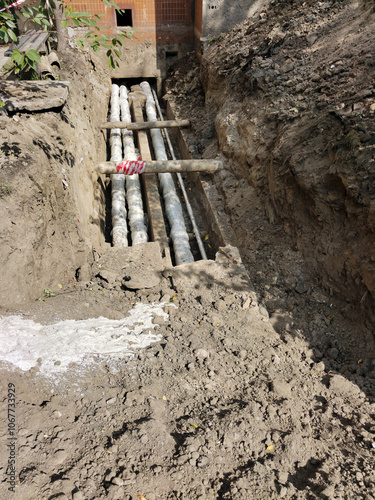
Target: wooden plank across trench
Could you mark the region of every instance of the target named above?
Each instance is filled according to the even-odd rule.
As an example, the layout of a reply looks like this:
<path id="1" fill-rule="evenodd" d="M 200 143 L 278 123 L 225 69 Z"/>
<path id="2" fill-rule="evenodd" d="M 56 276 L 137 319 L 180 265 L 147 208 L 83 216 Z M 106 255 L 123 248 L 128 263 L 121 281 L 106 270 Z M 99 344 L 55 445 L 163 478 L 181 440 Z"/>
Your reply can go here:
<path id="1" fill-rule="evenodd" d="M 165 227 L 164 218 L 160 200 L 157 178 L 154 173 L 145 173 L 140 178 L 143 183 L 147 211 L 149 220 L 151 237 L 153 241 L 159 242 L 165 267 L 172 267 L 172 263 L 170 254 L 169 243 Z M 142 159 L 147 162 L 152 160 L 149 146 L 147 134 L 145 130 L 137 130 L 138 141 L 138 145 Z M 143 122 L 143 114 L 140 97 L 136 92 L 131 92 L 132 99 L 131 100 L 134 117 L 137 122 Z"/>
<path id="2" fill-rule="evenodd" d="M 142 154 L 142 161 L 145 161 L 146 173 L 160 173 L 203 172 L 214 173 L 223 169 L 223 162 L 219 160 L 198 160 L 194 159 L 184 160 L 145 160 Z M 116 168 L 118 162 L 110 161 L 100 163 L 98 169 L 101 174 L 115 174 L 119 173 Z"/>
<path id="3" fill-rule="evenodd" d="M 112 129 L 119 128 L 117 129 L 140 130 L 145 130 L 165 128 L 169 128 L 190 127 L 190 120 L 168 120 L 166 121 L 161 121 L 143 122 L 139 121 L 127 123 L 125 122 L 107 122 L 103 123 L 98 127 L 101 129 Z"/>

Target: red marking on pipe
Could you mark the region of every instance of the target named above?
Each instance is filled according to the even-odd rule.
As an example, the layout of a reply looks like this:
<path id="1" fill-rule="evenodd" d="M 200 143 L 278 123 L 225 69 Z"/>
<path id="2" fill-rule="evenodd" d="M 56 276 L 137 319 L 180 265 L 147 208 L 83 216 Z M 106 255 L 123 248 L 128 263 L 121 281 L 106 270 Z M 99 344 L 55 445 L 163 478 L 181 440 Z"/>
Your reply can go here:
<path id="1" fill-rule="evenodd" d="M 141 156 L 139 156 L 138 160 L 126 160 L 120 163 L 116 166 L 117 173 L 126 175 L 141 174 L 145 172 L 146 165 L 146 161 L 141 161 Z"/>

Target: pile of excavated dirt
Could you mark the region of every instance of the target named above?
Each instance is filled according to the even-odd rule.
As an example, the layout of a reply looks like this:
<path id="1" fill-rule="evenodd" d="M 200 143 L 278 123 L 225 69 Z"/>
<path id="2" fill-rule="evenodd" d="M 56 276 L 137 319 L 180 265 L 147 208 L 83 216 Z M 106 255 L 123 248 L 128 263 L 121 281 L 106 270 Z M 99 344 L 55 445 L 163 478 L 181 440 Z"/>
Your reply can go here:
<path id="1" fill-rule="evenodd" d="M 0 404 L 3 424 L 0 434 L 0 498 L 35 499 L 204 499 L 375 499 L 375 350 L 371 319 L 373 164 L 373 41 L 369 36 L 373 21 L 372 2 L 358 8 L 348 2 L 280 2 L 273 2 L 255 17 L 212 43 L 203 56 L 202 70 L 193 56 L 173 66 L 165 91 L 176 116 L 192 120 L 192 130 L 185 132 L 192 157 L 222 157 L 227 170 L 209 179 L 216 186 L 215 210 L 233 228 L 233 244 L 218 252 L 216 261 L 200 262 L 164 270 L 156 244 L 121 251 L 106 244 L 105 180 L 95 174 L 96 164 L 105 157 L 105 143 L 96 126 L 106 117 L 110 80 L 98 61 L 76 54 L 63 65 L 61 78 L 71 82 L 71 95 L 62 112 L 1 115 L 0 221 L 2 269 L 0 323 Z"/>
<path id="2" fill-rule="evenodd" d="M 92 249 L 103 244 L 105 238 L 104 187 L 99 185 L 96 165 L 105 158 L 105 141 L 98 129 L 98 123 L 105 120 L 107 114 L 110 78 L 98 61 L 72 50 L 71 56 L 65 59 L 59 78 L 70 82 L 71 91 L 67 104 L 62 108 L 47 112 L 17 113 L 10 116 L 0 112 L 0 232 L 2 240 L 0 255 L 2 282 L 0 289 L 0 307 L 11 309 L 36 298 L 43 294 L 44 289 L 56 288 L 58 283 L 65 286 L 80 279 L 89 279 L 91 274 Z"/>
<path id="3" fill-rule="evenodd" d="M 295 2 L 271 2 L 257 17 L 238 26 L 231 32 L 213 41 L 203 56 L 201 68 L 194 54 L 172 68 L 166 86 L 166 96 L 178 118 L 189 116 L 192 122 L 191 131 L 183 131 L 192 156 L 209 158 L 221 154 L 227 169 L 212 179 L 219 191 L 217 210 L 225 213 L 234 233 L 232 243 L 238 247 L 260 300 L 266 308 L 277 332 L 296 331 L 302 334 L 333 369 L 348 373 L 350 363 L 363 358 L 374 359 L 374 346 L 371 297 L 372 284 L 375 275 L 373 260 L 374 226 L 372 220 L 374 161 L 374 140 L 373 38 L 369 34 L 374 26 L 374 15 L 368 8 L 347 2 L 310 4 Z M 350 58 L 351 87 L 339 62 L 337 42 Z M 341 141 L 332 157 L 330 147 L 322 147 L 339 125 Z M 355 177 L 362 194 L 356 201 L 342 185 Z M 354 147 L 345 145 L 345 137 L 355 129 L 361 137 Z M 333 106 L 343 108 L 337 99 L 345 100 L 347 110 L 339 118 Z M 333 90 L 329 93 L 320 90 L 327 78 Z M 355 111 L 354 101 L 362 103 L 362 112 Z M 327 60 L 332 60 L 331 68 L 323 72 Z M 289 61 L 290 65 L 281 70 L 283 61 Z M 291 109 L 293 99 L 299 108 Z M 356 164 L 362 164 L 360 177 Z M 271 34 L 279 29 L 278 39 Z M 360 132 L 365 125 L 367 133 Z"/>
<path id="4" fill-rule="evenodd" d="M 374 320 L 375 272 L 374 240 L 375 180 L 375 91 L 373 83 L 375 75 L 374 2 L 360 3 L 348 1 L 306 2 L 290 0 L 270 2 L 253 18 L 213 40 L 202 57 L 202 70 L 186 65 L 172 76 L 168 97 L 180 105 L 180 114 L 195 117 L 191 151 L 203 155 L 216 130 L 221 152 L 225 155 L 230 170 L 238 179 L 245 178 L 261 196 L 270 221 L 277 220 L 302 252 L 315 283 L 321 285 L 333 295 L 346 299 L 357 315 Z M 205 93 L 200 92 L 199 72 Z M 197 103 L 201 108 L 198 114 L 193 111 Z"/>

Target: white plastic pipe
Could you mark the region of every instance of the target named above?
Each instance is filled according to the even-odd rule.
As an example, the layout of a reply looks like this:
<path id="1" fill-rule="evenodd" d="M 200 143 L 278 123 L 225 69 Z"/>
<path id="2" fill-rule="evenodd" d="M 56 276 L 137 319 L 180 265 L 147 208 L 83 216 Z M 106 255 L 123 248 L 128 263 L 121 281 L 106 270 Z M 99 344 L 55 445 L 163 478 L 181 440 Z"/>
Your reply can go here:
<path id="1" fill-rule="evenodd" d="M 166 212 L 171 229 L 170 235 L 172 239 L 175 257 L 177 265 L 185 263 L 194 262 L 194 258 L 190 249 L 189 238 L 185 226 L 181 204 L 177 194 L 172 175 L 169 173 L 158 174 L 164 200 Z M 151 129 L 151 136 L 154 149 L 157 160 L 168 160 L 163 138 L 160 129 Z M 146 110 L 148 121 L 157 121 L 157 116 L 156 109 L 150 86 L 147 82 L 142 82 L 140 85 L 146 96 Z"/>
<path id="2" fill-rule="evenodd" d="M 125 176 L 118 174 L 111 174 L 112 194 L 112 238 L 113 246 L 128 246 L 128 238 L 127 213 L 125 203 Z M 111 157 L 111 161 L 118 163 L 122 161 L 122 146 L 121 133 L 120 129 L 112 129 L 110 135 Z M 116 122 L 120 121 L 119 85 L 113 84 L 111 92 L 111 107 L 110 122 Z"/>
<path id="3" fill-rule="evenodd" d="M 128 205 L 129 222 L 131 234 L 132 245 L 143 243 L 148 241 L 147 228 L 146 228 L 139 175 L 134 175 L 130 176 L 126 176 L 126 194 Z M 124 160 L 137 160 L 138 158 L 135 149 L 134 140 L 132 131 L 126 129 L 122 129 L 122 138 L 124 150 Z M 120 86 L 120 99 L 121 121 L 131 123 L 131 117 L 128 99 L 128 89 L 124 86 Z"/>

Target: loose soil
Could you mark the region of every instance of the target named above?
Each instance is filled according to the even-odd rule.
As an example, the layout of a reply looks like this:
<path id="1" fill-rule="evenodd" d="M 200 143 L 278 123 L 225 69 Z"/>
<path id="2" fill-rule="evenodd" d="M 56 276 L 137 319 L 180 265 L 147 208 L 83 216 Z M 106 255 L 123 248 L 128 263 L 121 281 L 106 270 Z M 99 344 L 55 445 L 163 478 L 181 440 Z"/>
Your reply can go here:
<path id="1" fill-rule="evenodd" d="M 375 499 L 375 357 L 372 316 L 374 272 L 373 266 L 374 78 L 373 2 L 358 6 L 349 2 L 281 2 L 272 2 L 257 15 L 211 43 L 203 55 L 201 68 L 194 55 L 172 67 L 165 90 L 176 117 L 192 119 L 192 130 L 184 133 L 193 157 L 223 157 L 226 171 L 206 180 L 216 189 L 215 212 L 230 225 L 229 245 L 217 253 L 216 260 L 163 269 L 156 247 L 149 259 L 145 248 L 121 252 L 110 247 L 105 208 L 107 181 L 96 174 L 95 165 L 106 156 L 104 137 L 97 133 L 97 124 L 105 120 L 110 86 L 109 76 L 98 60 L 86 54 L 67 58 L 60 78 L 71 81 L 71 96 L 62 111 L 36 114 L 1 115 L 0 213 L 1 247 L 1 319 L 17 316 L 56 329 L 59 322 L 105 317 L 116 322 L 128 318 L 139 305 L 152 311 L 153 320 L 139 336 L 155 336 L 151 346 L 123 354 L 90 352 L 88 340 L 67 369 L 61 369 L 66 352 L 47 361 L 42 349 L 33 367 L 23 370 L 8 361 L 1 363 L 1 412 L 4 424 L 1 431 L 1 499 L 132 499 L 142 495 L 147 499 Z M 9 429 L 7 425 L 8 383 L 16 387 L 16 494 L 8 490 Z"/>

